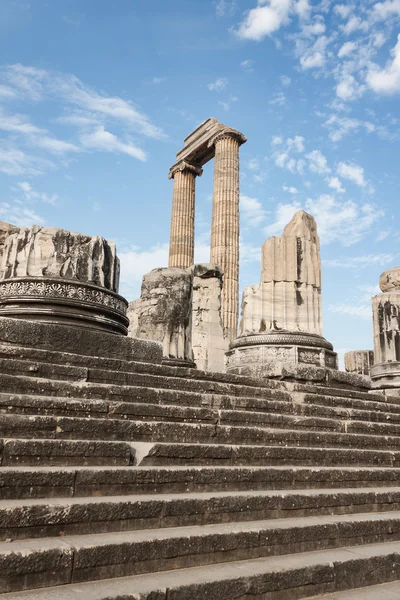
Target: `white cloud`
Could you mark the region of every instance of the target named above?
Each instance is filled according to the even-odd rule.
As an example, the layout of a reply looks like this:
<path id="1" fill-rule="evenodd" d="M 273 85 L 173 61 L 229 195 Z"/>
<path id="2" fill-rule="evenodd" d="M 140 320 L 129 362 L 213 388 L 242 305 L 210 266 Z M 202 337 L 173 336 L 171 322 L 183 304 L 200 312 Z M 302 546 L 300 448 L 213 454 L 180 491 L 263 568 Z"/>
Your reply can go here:
<path id="1" fill-rule="evenodd" d="M 220 78 L 216 79 L 216 81 L 209 83 L 207 86 L 210 91 L 220 92 L 225 90 L 227 88 L 228 84 L 228 79 L 224 77 L 225 78 Z"/>
<path id="2" fill-rule="evenodd" d="M 340 117 L 336 115 L 333 115 L 323 124 L 330 129 L 329 136 L 332 141 L 336 142 L 340 140 L 351 133 L 363 128 L 368 133 L 373 133 L 376 129 L 374 124 L 368 121 L 360 121 L 362 120 L 346 117 Z"/>
<path id="3" fill-rule="evenodd" d="M 339 15 L 342 19 L 346 19 L 354 9 L 354 6 L 350 4 L 336 4 L 333 9 L 335 13 Z"/>
<path id="4" fill-rule="evenodd" d="M 368 21 L 363 21 L 360 17 L 356 16 L 352 16 L 343 27 L 342 25 L 341 28 L 345 34 L 349 35 L 357 31 L 367 31 L 369 27 Z"/>
<path id="5" fill-rule="evenodd" d="M 274 136 L 272 139 L 272 145 L 281 145 L 283 142 L 283 138 L 280 136 Z"/>
<path id="6" fill-rule="evenodd" d="M 105 130 L 103 126 L 99 126 L 94 132 L 82 135 L 80 139 L 83 146 L 86 148 L 103 151 L 112 152 L 123 153 L 142 161 L 146 161 L 147 157 L 144 151 L 130 143 L 126 143 L 119 140 L 117 136 Z"/>
<path id="7" fill-rule="evenodd" d="M 288 186 L 284 185 L 282 187 L 283 191 L 287 191 L 289 193 L 294 195 L 298 193 L 298 189 L 292 186 Z"/>
<path id="8" fill-rule="evenodd" d="M 286 101 L 286 97 L 284 93 L 282 92 L 278 92 L 274 97 L 272 100 L 270 100 L 268 104 L 271 105 L 281 106 L 285 105 Z"/>
<path id="9" fill-rule="evenodd" d="M 379 94 L 392 94 L 400 91 L 400 35 L 399 33 L 397 43 L 391 52 L 393 60 L 388 62 L 386 66 L 383 69 L 379 69 L 376 65 L 373 65 L 367 75 L 366 79 L 367 83 L 372 90 Z"/>
<path id="10" fill-rule="evenodd" d="M 377 20 L 386 20 L 388 17 L 393 16 L 400 15 L 400 0 L 386 0 L 383 2 L 379 2 L 374 5 L 372 9 L 372 19 Z"/>
<path id="11" fill-rule="evenodd" d="M 330 177 L 328 180 L 328 186 L 332 189 L 336 191 L 338 193 L 343 193 L 346 191 L 339 179 L 338 177 Z"/>
<path id="12" fill-rule="evenodd" d="M 17 200 L 13 200 L 12 204 L 5 202 L 0 202 L 0 219 L 4 221 L 12 224 L 18 227 L 29 227 L 34 224 L 43 225 L 45 220 L 39 215 L 25 206 L 23 202 Z"/>
<path id="13" fill-rule="evenodd" d="M 241 39 L 245 39 L 259 41 L 280 29 L 281 26 L 287 24 L 290 12 L 292 11 L 294 6 L 292 0 L 261 0 L 257 7 L 250 10 L 245 18 L 240 25 L 236 33 Z"/>
<path id="14" fill-rule="evenodd" d="M 309 70 L 307 69 L 322 67 L 325 62 L 325 57 L 323 53 L 319 51 L 315 52 L 307 55 L 300 58 L 300 63 L 303 70 Z"/>
<path id="15" fill-rule="evenodd" d="M 327 160 L 320 150 L 315 150 L 306 155 L 306 157 L 309 161 L 309 171 L 322 175 L 330 172 L 331 170 L 328 165 Z"/>
<path id="16" fill-rule="evenodd" d="M 242 195 L 240 197 L 240 208 L 241 214 L 245 221 L 247 226 L 251 227 L 255 227 L 260 225 L 265 220 L 266 216 L 266 212 L 263 207 L 260 201 L 254 198 L 248 196 Z"/>
<path id="17" fill-rule="evenodd" d="M 361 187 L 366 187 L 367 183 L 364 176 L 364 169 L 360 166 L 354 163 L 348 163 L 340 162 L 337 167 L 337 172 L 342 178 L 347 179 L 353 182 L 357 185 Z"/>
<path id="18" fill-rule="evenodd" d="M 349 200 L 340 201 L 327 194 L 323 194 L 315 199 L 308 198 L 305 202 L 296 201 L 289 204 L 279 204 L 276 210 L 274 222 L 265 228 L 265 234 L 270 235 L 280 235 L 284 227 L 298 210 L 303 209 L 313 215 L 316 220 L 322 245 L 337 242 L 344 246 L 350 246 L 358 242 L 365 237 L 383 214 L 382 211 L 367 204 L 358 204 Z"/>
<path id="19" fill-rule="evenodd" d="M 223 17 L 226 15 L 231 15 L 235 12 L 236 8 L 236 4 L 235 0 L 218 0 L 215 5 L 216 13 L 217 17 Z"/>
<path id="20" fill-rule="evenodd" d="M 97 92 L 73 75 L 55 72 L 51 72 L 19 64 L 10 66 L 4 70 L 2 75 L 8 84 L 14 86 L 16 92 L 23 97 L 33 98 L 38 101 L 44 98 L 62 99 L 66 105 L 77 107 L 81 111 L 86 111 L 88 116 L 103 120 L 108 119 L 121 124 L 147 137 L 158 139 L 165 137 L 161 129 L 154 125 L 146 115 L 138 110 L 130 100 L 125 100 L 117 96 L 108 96 Z"/>
<path id="21" fill-rule="evenodd" d="M 231 107 L 232 103 L 239 101 L 237 100 L 239 99 L 235 96 L 230 96 L 230 97 L 228 100 L 224 101 L 218 101 L 218 104 L 223 107 L 223 108 L 225 111 L 229 111 Z"/>
<path id="22" fill-rule="evenodd" d="M 59 198 L 57 194 L 49 194 L 41 192 L 36 191 L 28 181 L 17 182 L 17 188 L 12 188 L 13 190 L 18 191 L 22 191 L 25 198 L 29 201 L 35 200 L 39 200 L 47 204 L 55 205 L 59 202 Z"/>
<path id="23" fill-rule="evenodd" d="M 385 266 L 393 262 L 397 255 L 382 253 L 384 254 L 372 254 L 353 257 L 346 257 L 335 259 L 331 259 L 323 260 L 323 265 L 325 266 L 337 268 L 370 268 L 372 265 Z M 373 288 L 374 293 L 378 293 L 379 288 Z"/>
<path id="24" fill-rule="evenodd" d="M 339 82 L 336 88 L 336 94 L 341 100 L 348 101 L 355 100 L 363 94 L 365 90 L 365 86 L 359 83 L 353 75 L 349 73 L 343 73 L 340 78 Z"/>
<path id="25" fill-rule="evenodd" d="M 297 0 L 297 1 L 294 6 L 294 11 L 300 18 L 301 19 L 308 19 L 312 10 L 312 6 L 310 4 L 309 0 Z"/>
<path id="26" fill-rule="evenodd" d="M 0 143 L 0 172 L 9 175 L 41 175 L 45 170 L 55 166 L 49 161 L 47 161 L 38 157 L 29 155 L 6 142 Z"/>
<path id="27" fill-rule="evenodd" d="M 336 55 L 340 58 L 347 57 L 351 54 L 357 49 L 358 45 L 356 42 L 352 41 L 348 41 L 343 44 Z"/>
<path id="28" fill-rule="evenodd" d="M 160 77 L 155 76 L 157 77 L 153 77 L 152 82 L 152 83 L 156 85 L 162 83 L 166 81 L 168 79 L 164 76 Z"/>
<path id="29" fill-rule="evenodd" d="M 253 65 L 254 67 L 254 61 L 249 59 L 245 60 L 243 60 L 240 64 L 240 65 L 244 71 L 248 72 L 252 72 L 254 70 Z"/>
<path id="30" fill-rule="evenodd" d="M 306 70 L 314 68 L 320 68 L 324 66 L 326 61 L 328 44 L 329 45 L 333 39 L 323 35 L 320 35 L 311 46 L 304 40 L 298 39 L 296 43 L 296 54 L 300 59 L 300 65 L 303 70 Z"/>
<path id="31" fill-rule="evenodd" d="M 279 136 L 275 136 L 272 140 L 272 145 L 281 147 L 273 153 L 273 157 L 277 166 L 284 168 L 294 173 L 302 173 L 305 165 L 305 160 L 302 158 L 293 157 L 293 153 L 300 154 L 304 152 L 304 138 L 301 136 L 295 136 L 292 138 L 288 138 L 285 140 Z"/>
<path id="32" fill-rule="evenodd" d="M 291 78 L 285 75 L 282 75 L 280 78 L 281 84 L 285 87 L 286 87 L 290 86 L 291 82 Z"/>
<path id="33" fill-rule="evenodd" d="M 364 304 L 355 305 L 354 303 L 346 304 L 344 303 L 339 304 L 330 304 L 328 307 L 329 312 L 345 314 L 354 317 L 369 321 L 373 320 L 372 319 L 372 307 Z"/>
<path id="34" fill-rule="evenodd" d="M 304 137 L 300 136 L 296 136 L 293 138 L 288 138 L 287 141 L 287 147 L 291 149 L 293 149 L 297 152 L 301 153 L 304 152 L 305 147 L 304 144 Z"/>

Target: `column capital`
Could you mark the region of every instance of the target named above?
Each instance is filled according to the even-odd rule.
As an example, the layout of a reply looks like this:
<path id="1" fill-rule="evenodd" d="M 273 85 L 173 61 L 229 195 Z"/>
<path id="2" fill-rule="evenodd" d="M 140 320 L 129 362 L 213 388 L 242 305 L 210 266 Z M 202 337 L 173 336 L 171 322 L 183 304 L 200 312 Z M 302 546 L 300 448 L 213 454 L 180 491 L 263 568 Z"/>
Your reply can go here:
<path id="1" fill-rule="evenodd" d="M 196 176 L 201 176 L 203 172 L 202 168 L 196 165 L 191 164 L 186 161 L 182 160 L 171 167 L 168 176 L 169 179 L 173 179 L 176 173 L 179 172 L 188 171 L 192 173 Z"/>
<path id="2" fill-rule="evenodd" d="M 237 139 L 239 146 L 245 143 L 247 139 L 243 134 L 236 130 L 232 129 L 228 127 L 224 127 L 224 128 L 217 132 L 208 142 L 208 147 L 210 148 L 216 145 L 216 143 L 222 139 L 229 138 Z"/>

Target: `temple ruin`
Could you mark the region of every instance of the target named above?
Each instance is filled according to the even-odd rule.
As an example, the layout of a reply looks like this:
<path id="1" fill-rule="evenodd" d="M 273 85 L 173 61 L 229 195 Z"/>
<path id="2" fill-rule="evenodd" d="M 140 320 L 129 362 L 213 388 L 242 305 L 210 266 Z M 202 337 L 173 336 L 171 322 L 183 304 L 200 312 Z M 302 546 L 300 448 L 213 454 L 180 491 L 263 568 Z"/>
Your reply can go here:
<path id="1" fill-rule="evenodd" d="M 400 596 L 400 409 L 400 319 L 400 267 L 382 273 L 381 292 L 372 300 L 374 324 L 374 366 L 370 351 L 355 351 L 346 355 L 347 372 L 339 371 L 333 347 L 322 335 L 320 242 L 314 217 L 300 210 L 279 236 L 268 239 L 263 246 L 261 282 L 244 290 L 239 336 L 236 332 L 238 245 L 238 147 L 245 139 L 210 118 L 186 140 L 175 170 L 170 266 L 144 275 L 141 298 L 129 304 L 119 293 L 119 261 L 114 243 L 101 237 L 36 226 L 23 229 L 0 221 L 0 599 L 8 600 L 274 600 L 359 600 Z M 215 180 L 211 250 L 215 263 L 193 265 L 194 181 L 202 166 L 215 155 Z"/>

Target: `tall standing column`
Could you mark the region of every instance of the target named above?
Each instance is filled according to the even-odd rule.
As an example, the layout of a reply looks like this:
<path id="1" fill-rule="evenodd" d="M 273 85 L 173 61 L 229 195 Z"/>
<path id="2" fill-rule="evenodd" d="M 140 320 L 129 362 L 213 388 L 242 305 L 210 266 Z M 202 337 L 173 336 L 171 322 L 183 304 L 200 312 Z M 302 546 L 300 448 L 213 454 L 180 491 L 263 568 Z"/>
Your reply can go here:
<path id="1" fill-rule="evenodd" d="M 183 161 L 171 168 L 169 175 L 169 179 L 174 179 L 174 183 L 170 237 L 169 260 L 169 267 L 188 268 L 194 264 L 194 227 L 195 205 L 195 177 L 202 175 L 202 169 Z"/>
<path id="2" fill-rule="evenodd" d="M 215 146 L 214 183 L 211 238 L 210 261 L 222 268 L 224 273 L 222 295 L 222 321 L 225 334 L 231 342 L 237 335 L 239 300 L 239 207 L 239 147 L 246 139 L 237 132 L 228 131 L 220 133 L 213 141 Z"/>

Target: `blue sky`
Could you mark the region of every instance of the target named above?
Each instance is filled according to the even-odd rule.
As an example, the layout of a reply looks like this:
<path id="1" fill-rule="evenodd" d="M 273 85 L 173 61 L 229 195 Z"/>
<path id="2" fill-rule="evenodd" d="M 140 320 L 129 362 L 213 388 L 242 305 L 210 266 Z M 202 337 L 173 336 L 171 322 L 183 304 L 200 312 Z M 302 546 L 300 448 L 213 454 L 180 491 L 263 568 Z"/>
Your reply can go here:
<path id="1" fill-rule="evenodd" d="M 278 235 L 296 210 L 303 208 L 316 216 L 322 245 L 324 333 L 339 351 L 372 347 L 370 296 L 376 293 L 380 272 L 400 263 L 399 240 L 400 36 L 400 0 L 338 2 L 332 0 L 59 0 L 1 0 L 0 5 L 0 219 L 20 225 L 40 224 L 100 235 L 117 242 L 122 266 L 121 292 L 130 300 L 138 296 L 142 274 L 167 263 L 172 187 L 167 175 L 185 136 L 210 115 L 243 132 L 249 140 L 241 149 L 241 287 L 259 282 L 261 245 L 269 235 Z M 208 261 L 212 187 L 212 163 L 197 180 L 196 229 L 196 260 Z"/>

